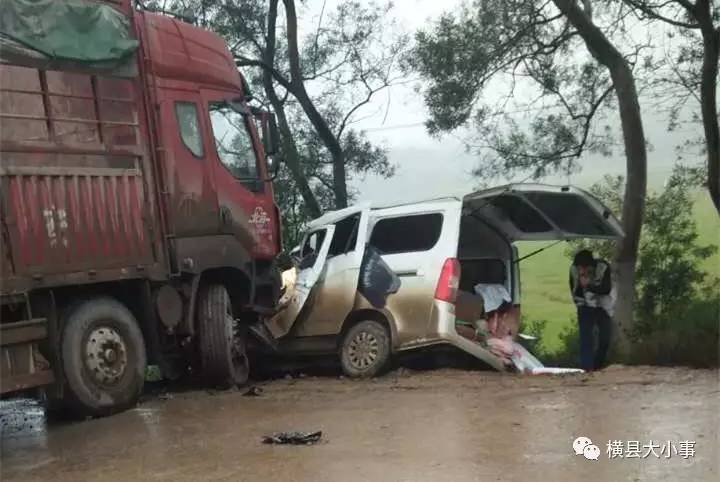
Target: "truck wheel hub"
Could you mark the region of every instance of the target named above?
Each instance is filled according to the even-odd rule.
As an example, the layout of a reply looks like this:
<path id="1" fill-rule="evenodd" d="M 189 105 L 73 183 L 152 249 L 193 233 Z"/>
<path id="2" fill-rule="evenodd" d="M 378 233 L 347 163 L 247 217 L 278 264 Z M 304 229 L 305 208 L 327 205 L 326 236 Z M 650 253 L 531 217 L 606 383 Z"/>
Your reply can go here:
<path id="1" fill-rule="evenodd" d="M 115 362 L 117 358 L 116 352 L 113 348 L 109 348 L 104 351 L 103 356 L 103 357 L 106 362 L 111 364 Z"/>
<path id="2" fill-rule="evenodd" d="M 107 385 L 115 384 L 122 376 L 127 365 L 127 353 L 125 344 L 119 333 L 113 328 L 102 326 L 94 329 L 87 338 L 85 354 L 85 364 L 95 381 Z"/>
<path id="3" fill-rule="evenodd" d="M 372 365 L 376 360 L 379 352 L 379 344 L 377 339 L 373 334 L 366 332 L 360 332 L 352 339 L 349 345 L 348 350 L 349 359 L 353 366 L 359 369 L 365 369 Z"/>

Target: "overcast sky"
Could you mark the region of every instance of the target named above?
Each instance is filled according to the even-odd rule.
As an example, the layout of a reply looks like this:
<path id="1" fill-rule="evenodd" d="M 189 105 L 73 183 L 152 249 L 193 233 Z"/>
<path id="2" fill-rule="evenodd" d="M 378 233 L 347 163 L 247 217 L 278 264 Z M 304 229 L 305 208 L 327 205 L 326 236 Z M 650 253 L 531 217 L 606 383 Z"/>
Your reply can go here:
<path id="1" fill-rule="evenodd" d="M 463 143 L 455 136 L 449 135 L 437 140 L 428 135 L 423 125 L 427 115 L 422 99 L 409 84 L 393 87 L 375 98 L 374 102 L 358 113 L 358 117 L 371 116 L 355 124 L 355 128 L 365 130 L 370 139 L 387 147 L 390 161 L 397 166 L 396 176 L 387 180 L 370 176 L 363 180 L 354 180 L 352 184 L 359 192 L 359 200 L 369 200 L 383 203 L 446 195 L 471 190 L 479 181 L 470 174 L 478 161 L 477 157 L 466 152 Z M 674 148 L 684 137 L 679 133 L 667 133 L 666 118 L 648 111 L 647 106 L 643 111 L 646 135 L 652 147 L 648 154 L 651 185 L 660 185 L 669 172 L 676 159 Z M 396 0 L 394 8 L 395 15 L 408 32 L 414 32 L 442 13 L 460 4 L 460 0 Z M 623 174 L 625 162 L 624 154 L 620 146 L 611 157 L 589 156 L 581 160 L 582 172 L 573 175 L 547 178 L 544 182 L 559 184 L 571 183 L 586 187 L 601 178 L 603 174 Z M 302 12 L 302 27 L 314 29 L 324 0 L 309 0 Z M 337 5 L 337 0 L 327 0 L 326 13 Z M 610 125 L 619 125 L 619 118 L 609 120 Z M 389 97 L 389 109 L 385 119 L 385 110 Z"/>

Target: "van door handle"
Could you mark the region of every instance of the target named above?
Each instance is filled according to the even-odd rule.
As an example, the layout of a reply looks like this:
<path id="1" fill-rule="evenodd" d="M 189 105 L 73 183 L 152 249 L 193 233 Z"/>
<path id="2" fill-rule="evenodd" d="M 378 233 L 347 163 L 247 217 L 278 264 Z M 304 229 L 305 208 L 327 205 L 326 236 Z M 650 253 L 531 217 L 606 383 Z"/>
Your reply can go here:
<path id="1" fill-rule="evenodd" d="M 402 271 L 396 271 L 395 274 L 399 277 L 405 277 L 416 276 L 420 275 L 418 270 L 404 270 Z"/>

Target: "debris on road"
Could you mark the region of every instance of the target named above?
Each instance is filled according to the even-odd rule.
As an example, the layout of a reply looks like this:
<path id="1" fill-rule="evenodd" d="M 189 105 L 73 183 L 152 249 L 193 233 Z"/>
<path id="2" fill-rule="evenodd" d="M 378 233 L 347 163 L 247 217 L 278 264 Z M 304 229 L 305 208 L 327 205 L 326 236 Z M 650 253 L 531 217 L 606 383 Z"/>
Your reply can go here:
<path id="1" fill-rule="evenodd" d="M 160 382 L 163 378 L 162 373 L 158 365 L 147 365 L 145 373 L 145 382 Z"/>
<path id="2" fill-rule="evenodd" d="M 280 432 L 264 436 L 261 443 L 268 444 L 277 444 L 300 445 L 311 445 L 316 443 L 322 438 L 322 431 L 318 431 L 314 432 Z"/>
<path id="3" fill-rule="evenodd" d="M 256 386 L 251 386 L 247 391 L 243 393 L 243 396 L 250 397 L 258 397 L 262 395 L 264 390 L 260 387 Z"/>

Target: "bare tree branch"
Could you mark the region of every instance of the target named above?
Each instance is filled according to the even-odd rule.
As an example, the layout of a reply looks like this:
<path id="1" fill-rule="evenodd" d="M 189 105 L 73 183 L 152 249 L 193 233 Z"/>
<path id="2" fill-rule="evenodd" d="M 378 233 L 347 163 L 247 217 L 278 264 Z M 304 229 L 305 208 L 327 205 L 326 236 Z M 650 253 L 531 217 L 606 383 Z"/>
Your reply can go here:
<path id="1" fill-rule="evenodd" d="M 275 111 L 282 136 L 285 161 L 308 209 L 313 216 L 319 216 L 321 212 L 320 206 L 309 185 L 306 177 L 302 171 L 299 160 L 299 153 L 284 110 L 284 99 L 281 103 L 274 89 L 272 80 L 275 76 L 272 69 L 264 68 L 263 73 L 263 84 L 267 95 Z M 274 63 L 276 43 L 275 39 L 276 33 L 277 9 L 278 0 L 270 0 L 268 15 L 267 41 L 263 64 L 271 67 Z M 291 90 L 286 86 L 286 96 Z"/>
<path id="2" fill-rule="evenodd" d="M 324 14 L 327 0 L 323 0 L 323 4 L 322 5 L 314 40 L 313 49 L 313 76 L 317 78 L 317 67 L 316 63 L 318 47 L 318 43 Z"/>
<path id="3" fill-rule="evenodd" d="M 348 204 L 346 169 L 342 147 L 326 121 L 318 111 L 306 90 L 302 78 L 298 44 L 297 17 L 294 0 L 284 0 L 287 24 L 288 53 L 291 79 L 290 84 L 291 90 L 333 157 L 334 162 L 333 167 L 334 189 L 336 208 L 344 208 Z"/>
<path id="4" fill-rule="evenodd" d="M 700 29 L 700 23 L 691 23 L 671 18 L 661 14 L 658 10 L 672 2 L 666 2 L 659 6 L 643 0 L 622 0 L 627 4 L 642 13 L 648 18 L 659 20 L 678 27 L 693 29 Z M 683 0 L 674 0 L 678 3 L 682 5 L 689 10 L 694 10 L 694 5 L 691 4 Z"/>
<path id="5" fill-rule="evenodd" d="M 273 78 L 287 90 L 292 90 L 292 83 L 285 78 L 278 70 L 261 60 L 239 56 L 235 56 L 235 62 L 237 66 L 250 66 L 259 67 L 266 71 L 270 72 Z"/>

